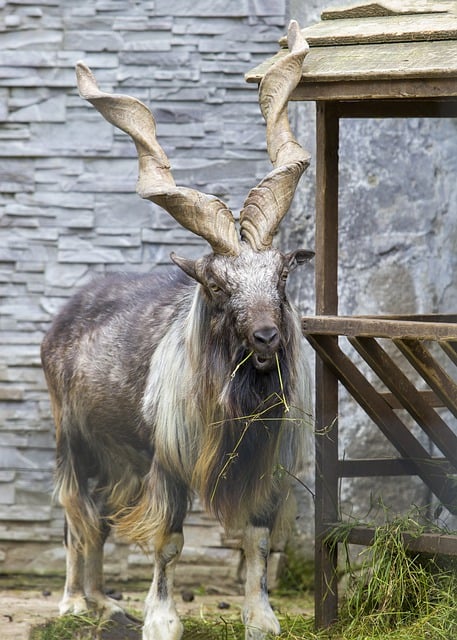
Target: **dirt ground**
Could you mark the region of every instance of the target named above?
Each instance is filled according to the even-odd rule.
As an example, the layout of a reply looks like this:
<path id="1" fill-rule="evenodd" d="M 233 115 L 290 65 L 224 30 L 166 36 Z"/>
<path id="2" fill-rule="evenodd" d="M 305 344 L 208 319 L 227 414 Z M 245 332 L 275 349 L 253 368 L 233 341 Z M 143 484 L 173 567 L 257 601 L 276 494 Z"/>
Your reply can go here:
<path id="1" fill-rule="evenodd" d="M 48 596 L 48 590 L 26 589 L 0 589 L 0 640 L 28 640 L 31 628 L 57 616 L 58 612 L 58 603 L 61 596 L 61 591 L 52 591 Z M 180 615 L 185 616 L 216 615 L 219 610 L 220 602 L 225 602 L 229 605 L 232 612 L 240 609 L 242 598 L 238 596 L 228 596 L 214 595 L 196 596 L 192 602 L 184 602 L 178 593 L 177 605 Z M 124 591 L 119 604 L 141 611 L 143 604 L 145 593 Z"/>
<path id="2" fill-rule="evenodd" d="M 17 588 L 8 587 L 2 588 L 2 581 L 0 577 L 0 640 L 28 640 L 31 628 L 58 616 L 58 604 L 62 591 L 61 587 L 44 587 L 40 585 Z M 223 594 L 201 595 L 194 593 L 194 599 L 190 602 L 185 602 L 179 592 L 176 597 L 177 608 L 181 616 L 189 616 L 197 618 L 219 616 L 228 613 L 238 616 L 241 610 L 242 602 L 242 596 Z M 128 589 L 122 590 L 122 599 L 118 604 L 141 612 L 146 591 L 132 591 Z M 287 613 L 303 613 L 304 603 L 287 599 Z M 307 609 L 310 614 L 309 603 Z"/>
<path id="3" fill-rule="evenodd" d="M 1 590 L 0 592 L 0 637 L 4 640 L 27 640 L 32 626 L 37 624 L 42 623 L 56 615 L 56 609 L 59 597 L 57 593 L 47 596 L 43 596 L 41 591 L 31 590 Z"/>

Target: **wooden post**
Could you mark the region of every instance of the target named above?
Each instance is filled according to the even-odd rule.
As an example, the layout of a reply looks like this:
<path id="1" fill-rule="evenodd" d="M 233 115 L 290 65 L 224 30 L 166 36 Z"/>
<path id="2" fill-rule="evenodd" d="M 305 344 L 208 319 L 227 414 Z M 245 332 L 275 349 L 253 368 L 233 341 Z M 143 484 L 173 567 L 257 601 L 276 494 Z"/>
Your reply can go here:
<path id="1" fill-rule="evenodd" d="M 334 374 L 318 357 L 316 363 L 316 431 L 315 444 L 316 468 L 315 536 L 316 540 L 315 557 L 315 619 L 317 628 L 328 626 L 337 619 L 338 594 L 337 589 L 337 552 L 336 545 L 325 539 L 328 532 L 326 524 L 338 521 L 338 476 L 337 472 L 338 450 L 338 381 Z M 316 199 L 316 238 L 315 242 L 316 256 L 316 314 L 321 315 L 336 315 L 338 311 L 337 271 L 338 251 L 338 166 L 339 120 L 335 104 L 331 102 L 317 102 Z"/>

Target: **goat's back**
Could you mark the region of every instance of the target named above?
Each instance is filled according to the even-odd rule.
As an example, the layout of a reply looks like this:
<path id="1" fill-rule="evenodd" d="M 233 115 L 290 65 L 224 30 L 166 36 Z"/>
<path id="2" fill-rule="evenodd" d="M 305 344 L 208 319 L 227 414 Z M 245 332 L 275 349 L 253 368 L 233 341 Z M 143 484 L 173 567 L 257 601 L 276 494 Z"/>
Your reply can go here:
<path id="1" fill-rule="evenodd" d="M 62 408 L 76 416 L 91 430 L 105 428 L 108 420 L 112 429 L 124 430 L 128 422 L 140 427 L 142 420 L 140 412 L 141 400 L 152 354 L 176 315 L 185 310 L 193 290 L 193 283 L 177 268 L 164 275 L 142 274 L 112 274 L 96 279 L 71 298 L 56 317 L 42 343 L 42 362 L 50 392 L 57 429 L 60 423 Z"/>

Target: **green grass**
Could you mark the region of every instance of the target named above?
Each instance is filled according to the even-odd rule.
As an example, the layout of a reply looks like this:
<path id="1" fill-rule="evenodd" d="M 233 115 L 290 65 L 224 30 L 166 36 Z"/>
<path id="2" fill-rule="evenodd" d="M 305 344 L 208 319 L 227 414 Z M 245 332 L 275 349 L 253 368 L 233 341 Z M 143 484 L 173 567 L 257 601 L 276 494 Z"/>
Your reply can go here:
<path id="1" fill-rule="evenodd" d="M 388 637 L 397 640 L 457 640 L 457 564 L 456 559 L 409 552 L 403 543 L 404 533 L 418 537 L 428 529 L 414 513 L 407 516 L 398 517 L 377 528 L 373 545 L 362 550 L 355 563 L 348 560 L 349 585 L 342 601 L 338 624 L 333 628 L 342 636 L 335 636 L 350 640 L 381 640 Z M 433 527 L 435 532 L 450 533 Z"/>
<path id="2" fill-rule="evenodd" d="M 98 620 L 83 616 L 73 616 L 70 615 L 59 618 L 57 618 L 45 624 L 36 627 L 31 631 L 30 640 L 85 640 L 94 639 L 102 628 L 103 624 Z"/>
<path id="3" fill-rule="evenodd" d="M 349 578 L 346 594 L 342 597 L 338 623 L 326 630 L 316 631 L 311 615 L 292 615 L 286 611 L 309 610 L 312 604 L 312 567 L 293 552 L 288 553 L 288 564 L 280 589 L 271 597 L 283 630 L 279 640 L 457 640 L 457 560 L 408 552 L 403 545 L 403 534 L 419 535 L 425 530 L 416 517 L 408 516 L 394 519 L 378 528 L 373 545 L 362 550 L 355 560 L 348 558 L 347 567 Z M 232 610 L 183 619 L 185 630 L 183 640 L 244 640 L 244 628 L 239 619 L 239 610 Z M 70 616 L 52 622 L 35 630 L 30 640 L 86 640 L 120 638 L 125 639 L 124 635 L 111 636 L 99 621 L 88 619 L 80 620 Z M 344 525 L 338 540 L 344 544 L 344 537 L 351 525 Z"/>

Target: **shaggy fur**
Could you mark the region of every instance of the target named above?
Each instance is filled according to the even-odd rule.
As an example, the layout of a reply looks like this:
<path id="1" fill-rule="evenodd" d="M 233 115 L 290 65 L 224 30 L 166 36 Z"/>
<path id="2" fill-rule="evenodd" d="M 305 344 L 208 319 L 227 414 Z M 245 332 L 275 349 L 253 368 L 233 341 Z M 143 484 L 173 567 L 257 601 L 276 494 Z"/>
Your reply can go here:
<path id="1" fill-rule="evenodd" d="M 306 427 L 310 423 L 308 377 L 305 372 L 298 318 L 284 297 L 281 301 L 281 338 L 276 366 L 265 372 L 256 369 L 250 357 L 237 369 L 247 350 L 236 330 L 233 315 L 218 309 L 201 284 L 196 284 L 178 269 L 164 277 L 115 274 L 94 282 L 74 297 L 57 317 L 43 343 L 43 364 L 49 385 L 57 430 L 57 491 L 70 519 L 85 524 L 79 537 L 93 537 L 100 528 L 100 514 L 105 524 L 117 523 L 122 534 L 144 544 L 174 526 L 172 504 L 184 510 L 191 491 L 196 490 L 211 511 L 224 522 L 240 525 L 250 517 L 268 516 L 276 503 L 282 477 L 281 466 L 294 475 L 299 471 L 305 451 Z"/>
<path id="2" fill-rule="evenodd" d="M 180 267 L 165 276 L 114 274 L 94 281 L 72 298 L 57 316 L 42 344 L 42 359 L 50 393 L 57 434 L 56 491 L 66 513 L 71 544 L 80 548 L 70 565 L 80 562 L 78 555 L 97 558 L 112 525 L 123 536 L 146 547 L 152 543 L 156 549 L 170 549 L 170 535 L 180 535 L 189 500 L 196 491 L 208 509 L 230 528 L 252 526 L 271 531 L 286 501 L 290 476 L 299 473 L 306 451 L 306 438 L 311 423 L 309 381 L 298 317 L 284 294 L 288 271 L 305 260 L 293 254 L 286 256 L 273 249 L 259 253 L 245 245 L 239 257 L 210 255 L 193 262 L 175 258 Z M 167 568 L 161 580 L 171 584 Z M 67 592 L 78 591 L 81 580 Z"/>

